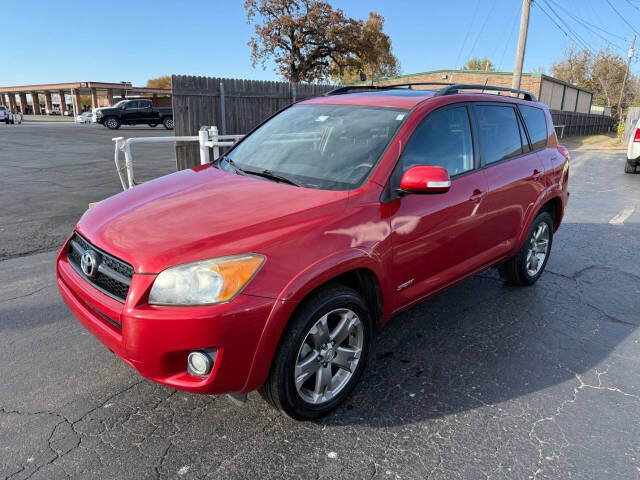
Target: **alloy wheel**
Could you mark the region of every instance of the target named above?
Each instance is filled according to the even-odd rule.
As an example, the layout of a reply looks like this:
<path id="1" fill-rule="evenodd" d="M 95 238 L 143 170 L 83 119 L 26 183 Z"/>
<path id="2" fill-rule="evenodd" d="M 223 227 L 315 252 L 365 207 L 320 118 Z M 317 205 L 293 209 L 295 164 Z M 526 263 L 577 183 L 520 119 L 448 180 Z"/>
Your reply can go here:
<path id="1" fill-rule="evenodd" d="M 533 277 L 539 273 L 544 263 L 548 253 L 550 235 L 549 228 L 546 222 L 543 221 L 539 224 L 530 240 L 526 260 L 526 266 L 527 274 L 531 277 Z"/>
<path id="2" fill-rule="evenodd" d="M 350 381 L 355 372 L 361 357 L 364 340 L 364 327 L 362 321 L 355 312 L 347 308 L 339 308 L 331 311 L 320 318 L 312 327 L 307 334 L 298 352 L 294 372 L 294 381 L 297 392 L 305 402 L 316 405 L 326 403 L 338 395 Z"/>

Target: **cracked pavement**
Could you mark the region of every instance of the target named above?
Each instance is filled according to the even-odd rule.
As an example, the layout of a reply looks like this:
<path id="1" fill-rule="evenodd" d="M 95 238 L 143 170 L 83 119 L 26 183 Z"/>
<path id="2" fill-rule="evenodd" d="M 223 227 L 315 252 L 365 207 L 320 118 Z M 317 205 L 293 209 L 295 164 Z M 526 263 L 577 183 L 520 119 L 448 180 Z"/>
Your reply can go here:
<path id="1" fill-rule="evenodd" d="M 571 198 L 564 222 L 556 236 L 546 272 L 535 286 L 528 288 L 505 287 L 493 269 L 482 273 L 392 319 L 378 334 L 366 374 L 347 402 L 329 417 L 315 422 L 294 422 L 271 409 L 253 392 L 244 408 L 235 407 L 224 397 L 199 396 L 173 390 L 147 381 L 109 352 L 74 320 L 60 299 L 55 286 L 54 251 L 93 196 L 82 185 L 104 179 L 103 194 L 117 193 L 118 185 L 109 148 L 111 132 L 87 129 L 75 144 L 68 138 L 60 148 L 75 152 L 67 158 L 41 151 L 34 167 L 18 167 L 29 139 L 0 128 L 0 182 L 14 174 L 12 191 L 0 190 L 3 201 L 31 188 L 29 172 L 48 178 L 46 164 L 68 163 L 50 183 L 34 186 L 29 201 L 17 201 L 0 215 L 1 247 L 6 258 L 0 267 L 0 479 L 109 478 L 242 478 L 467 479 L 640 478 L 640 261 L 640 175 L 623 175 L 624 151 L 572 151 Z M 42 226 L 43 246 L 30 243 L 31 228 L 14 227 L 23 221 Z M 630 205 L 637 210 L 621 225 L 611 225 L 608 220 Z M 72 163 L 86 163 L 89 151 L 95 151 L 89 173 L 73 172 Z M 48 226 L 64 218 L 60 236 Z"/>

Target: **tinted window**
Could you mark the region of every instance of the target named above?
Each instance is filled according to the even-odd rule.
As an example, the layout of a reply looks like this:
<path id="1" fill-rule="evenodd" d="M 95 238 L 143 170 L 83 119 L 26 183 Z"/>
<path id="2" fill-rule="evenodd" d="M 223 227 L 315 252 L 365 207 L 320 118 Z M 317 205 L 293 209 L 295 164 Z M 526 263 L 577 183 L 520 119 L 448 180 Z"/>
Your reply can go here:
<path id="1" fill-rule="evenodd" d="M 125 108 L 128 109 L 133 109 L 138 108 L 138 102 L 136 101 L 132 101 L 128 103 Z"/>
<path id="2" fill-rule="evenodd" d="M 469 119 L 466 107 L 457 107 L 432 113 L 426 117 L 413 133 L 402 154 L 403 167 L 405 171 L 409 168 L 416 165 L 437 165 L 446 168 L 451 176 L 473 169 L 472 154 L 472 143 Z"/>
<path id="3" fill-rule="evenodd" d="M 389 143 L 410 112 L 402 109 L 345 105 L 299 104 L 286 109 L 269 120 L 248 136 L 225 156 L 234 162 L 220 161 L 220 167 L 231 172 L 236 171 L 233 164 L 244 170 L 262 172 L 266 170 L 294 181 L 305 187 L 332 190 L 348 190 L 361 185 L 378 162 Z"/>
<path id="4" fill-rule="evenodd" d="M 151 106 L 151 102 L 149 101 L 139 101 L 139 107 L 142 108 L 146 108 Z"/>
<path id="5" fill-rule="evenodd" d="M 490 106 L 483 105 L 475 107 L 478 123 L 480 143 L 484 161 L 487 164 L 510 158 L 524 152 L 522 139 L 519 125 L 514 108 L 509 106 Z"/>
<path id="6" fill-rule="evenodd" d="M 545 114 L 543 110 L 535 107 L 524 106 L 520 105 L 519 107 L 525 122 L 530 138 L 534 150 L 545 148 L 547 144 L 547 137 L 548 135 Z"/>

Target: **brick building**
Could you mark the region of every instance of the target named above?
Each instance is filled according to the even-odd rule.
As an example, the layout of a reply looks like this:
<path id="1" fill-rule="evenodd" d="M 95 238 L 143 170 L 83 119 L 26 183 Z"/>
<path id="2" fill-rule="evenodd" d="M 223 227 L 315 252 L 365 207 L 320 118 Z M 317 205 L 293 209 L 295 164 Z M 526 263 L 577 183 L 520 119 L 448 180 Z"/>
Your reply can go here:
<path id="1" fill-rule="evenodd" d="M 520 88 L 534 94 L 540 102 L 544 103 L 552 110 L 568 112 L 590 113 L 593 95 L 591 91 L 585 89 L 544 74 L 536 73 L 523 73 Z M 465 70 L 437 70 L 382 79 L 373 83 L 381 85 L 389 85 L 401 83 L 430 82 L 463 83 L 469 84 L 492 85 L 511 88 L 513 72 L 496 72 Z"/>

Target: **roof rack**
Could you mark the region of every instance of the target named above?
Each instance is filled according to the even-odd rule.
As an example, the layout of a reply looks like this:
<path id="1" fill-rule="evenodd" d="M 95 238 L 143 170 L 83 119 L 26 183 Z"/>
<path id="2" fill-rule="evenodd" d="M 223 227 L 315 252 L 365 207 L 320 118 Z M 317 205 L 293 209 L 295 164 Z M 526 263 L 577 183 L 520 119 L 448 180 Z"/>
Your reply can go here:
<path id="1" fill-rule="evenodd" d="M 380 90 L 401 89 L 411 89 L 412 86 L 421 85 L 427 85 L 450 86 L 454 84 L 443 82 L 417 82 L 415 83 L 409 83 L 386 85 L 354 85 L 337 88 L 326 93 L 326 96 L 338 95 L 356 92 L 376 91 Z"/>
<path id="2" fill-rule="evenodd" d="M 523 90 L 489 85 L 471 84 L 454 84 L 443 82 L 417 82 L 415 83 L 410 83 L 387 85 L 356 85 L 341 87 L 330 91 L 325 94 L 327 96 L 338 95 L 357 92 L 375 91 L 397 89 L 412 89 L 413 86 L 435 85 L 444 87 L 436 91 L 435 96 L 440 96 L 456 94 L 460 93 L 460 90 L 470 90 L 491 91 L 516 93 L 523 96 L 523 100 L 537 102 L 536 96 L 530 92 Z"/>
<path id="3" fill-rule="evenodd" d="M 530 101 L 537 102 L 535 95 L 530 92 L 524 90 L 505 87 L 501 87 L 488 85 L 470 84 L 453 84 L 438 91 L 434 96 L 440 96 L 456 94 L 460 93 L 460 90 L 473 90 L 506 92 L 517 93 L 523 95 L 523 99 Z"/>

